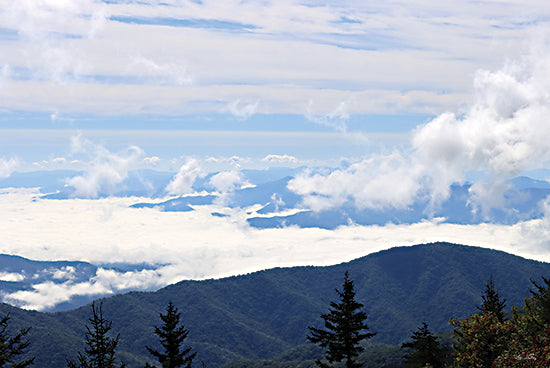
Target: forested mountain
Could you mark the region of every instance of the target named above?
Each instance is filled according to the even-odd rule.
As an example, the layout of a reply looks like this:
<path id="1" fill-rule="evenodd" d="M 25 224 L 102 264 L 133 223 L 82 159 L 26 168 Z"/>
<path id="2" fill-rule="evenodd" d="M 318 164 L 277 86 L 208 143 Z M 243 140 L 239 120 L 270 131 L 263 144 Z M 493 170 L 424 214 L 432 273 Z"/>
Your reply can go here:
<path id="1" fill-rule="evenodd" d="M 328 267 L 307 267 L 281 268 L 217 280 L 179 282 L 155 292 L 134 292 L 103 299 L 104 316 L 113 321 L 113 331 L 120 334 L 119 356 L 131 367 L 142 367 L 149 357 L 144 345 L 155 346 L 154 326 L 159 324 L 159 314 L 171 300 L 182 313 L 182 321 L 191 333 L 186 341 L 198 352 L 197 359 L 213 368 L 237 359 L 271 359 L 301 344 L 306 344 L 307 325 L 321 325 L 319 315 L 326 312 L 330 300 L 335 298 L 335 289 L 341 285 L 344 273 L 347 269 L 357 288 L 357 299 L 365 305 L 371 330 L 378 333 L 372 343 L 401 344 L 423 322 L 427 322 L 433 331 L 449 329 L 448 320 L 452 317 L 460 318 L 474 312 L 481 303 L 481 291 L 491 274 L 502 296 L 507 299 L 508 306 L 521 305 L 529 292 L 530 280 L 550 275 L 550 264 L 532 261 L 494 250 L 443 243 L 399 247 L 380 252 L 346 263 Z M 28 352 L 36 356 L 35 367 L 63 367 L 66 357 L 73 358 L 77 351 L 82 350 L 86 323 L 92 310 L 89 305 L 68 312 L 42 313 L 21 310 L 4 304 L 0 306 L 0 313 L 10 313 L 12 329 L 33 326 L 30 335 L 32 344 Z"/>

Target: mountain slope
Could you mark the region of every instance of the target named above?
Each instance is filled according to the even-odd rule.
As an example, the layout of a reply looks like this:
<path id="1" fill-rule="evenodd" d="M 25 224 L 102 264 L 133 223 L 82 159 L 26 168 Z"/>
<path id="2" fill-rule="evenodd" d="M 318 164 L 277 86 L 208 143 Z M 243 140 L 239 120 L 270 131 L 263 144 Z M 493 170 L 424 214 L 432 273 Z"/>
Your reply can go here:
<path id="1" fill-rule="evenodd" d="M 425 320 L 433 331 L 449 329 L 447 322 L 450 317 L 463 317 L 474 312 L 481 302 L 480 293 L 491 274 L 501 293 L 508 301 L 508 306 L 521 305 L 524 297 L 528 295 L 531 280 L 550 273 L 550 264 L 533 261 L 493 250 L 442 243 L 395 248 L 366 256 L 348 263 L 327 267 L 301 267 L 269 270 L 241 276 L 216 280 L 180 282 L 155 292 L 119 295 L 104 300 L 104 315 L 113 322 L 114 331 L 121 334 L 120 353 L 130 368 L 142 366 L 147 356 L 144 345 L 157 346 L 152 328 L 160 323 L 158 313 L 163 311 L 169 300 L 181 310 L 184 324 L 191 331 L 187 342 L 198 352 L 198 358 L 213 367 L 235 359 L 269 359 L 293 347 L 304 343 L 308 325 L 321 325 L 319 315 L 327 311 L 329 301 L 335 299 L 334 289 L 341 286 L 345 269 L 349 271 L 356 284 L 358 300 L 365 304 L 371 330 L 379 333 L 373 342 L 398 344 L 409 338 L 411 332 Z M 90 306 L 67 312 L 46 314 L 24 311 L 2 304 L 0 313 L 11 311 L 14 327 L 32 325 L 32 352 L 37 355 L 36 367 L 64 366 L 63 356 L 74 356 L 77 350 L 82 350 L 85 324 L 90 315 Z"/>

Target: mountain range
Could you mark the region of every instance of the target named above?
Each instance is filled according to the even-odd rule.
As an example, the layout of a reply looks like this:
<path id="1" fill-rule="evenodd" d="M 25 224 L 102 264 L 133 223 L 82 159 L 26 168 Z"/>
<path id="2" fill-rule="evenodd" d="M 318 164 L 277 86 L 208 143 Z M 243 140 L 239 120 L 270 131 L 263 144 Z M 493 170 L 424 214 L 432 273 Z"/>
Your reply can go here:
<path id="1" fill-rule="evenodd" d="M 198 352 L 197 361 L 203 361 L 210 367 L 218 367 L 237 360 L 272 359 L 299 351 L 305 357 L 320 353 L 306 342 L 307 326 L 321 326 L 320 314 L 326 312 L 330 301 L 336 298 L 335 289 L 340 287 L 347 269 L 357 288 L 357 300 L 365 304 L 370 330 L 378 333 L 371 343 L 397 345 L 407 340 L 412 332 L 423 322 L 428 323 L 433 332 L 449 330 L 448 320 L 452 317 L 462 318 L 474 312 L 481 303 L 481 292 L 491 275 L 500 293 L 507 301 L 507 306 L 521 306 L 532 285 L 531 281 L 550 274 L 550 264 L 525 259 L 499 251 L 482 248 L 445 243 L 435 243 L 407 247 L 396 247 L 335 266 L 279 268 L 216 280 L 184 281 L 166 287 L 154 292 L 132 292 L 102 299 L 104 316 L 113 322 L 113 331 L 120 334 L 119 354 L 129 368 L 142 367 L 149 357 L 144 346 L 158 346 L 152 329 L 160 323 L 159 315 L 171 300 L 181 312 L 182 321 L 190 333 L 186 342 Z M 89 305 L 63 312 L 49 313 L 22 310 L 2 303 L 0 313 L 10 313 L 12 330 L 32 325 L 30 336 L 32 344 L 28 353 L 36 356 L 36 367 L 64 367 L 66 357 L 73 358 L 77 351 L 82 351 L 86 324 L 92 312 Z"/>
<path id="2" fill-rule="evenodd" d="M 419 195 L 413 203 L 404 208 L 385 207 L 381 208 L 358 208 L 351 199 L 336 207 L 319 211 L 313 211 L 304 205 L 304 197 L 288 189 L 288 183 L 300 172 L 301 168 L 278 168 L 266 170 L 243 170 L 239 172 L 241 182 L 247 185 L 238 186 L 225 193 L 218 193 L 210 180 L 218 173 L 211 173 L 203 177 L 196 178 L 193 187 L 194 194 L 178 196 L 169 196 L 165 189 L 177 173 L 148 170 L 130 171 L 124 181 L 115 188 L 110 187 L 101 189 L 97 192 L 98 197 L 115 196 L 129 197 L 134 196 L 153 199 L 140 201 L 131 206 L 135 208 L 155 207 L 162 211 L 193 211 L 194 207 L 216 204 L 223 207 L 249 209 L 247 222 L 254 228 L 275 228 L 287 226 L 312 227 L 331 229 L 352 223 L 362 225 L 409 224 L 428 219 L 437 218 L 444 222 L 458 224 L 477 224 L 485 222 L 504 224 L 514 224 L 520 221 L 542 218 L 544 214 L 542 203 L 550 194 L 550 183 L 544 180 L 538 180 L 523 176 L 517 177 L 508 181 L 502 202 L 498 207 L 480 211 L 473 206 L 470 193 L 473 183 L 452 184 L 448 198 L 433 209 L 428 196 Z M 77 197 L 75 190 L 67 184 L 70 178 L 86 174 L 76 171 L 59 170 L 57 171 L 41 171 L 26 173 L 14 173 L 8 178 L 0 179 L 0 188 L 13 187 L 39 187 L 42 199 L 68 199 Z M 213 216 L 224 215 L 217 211 L 212 211 Z"/>

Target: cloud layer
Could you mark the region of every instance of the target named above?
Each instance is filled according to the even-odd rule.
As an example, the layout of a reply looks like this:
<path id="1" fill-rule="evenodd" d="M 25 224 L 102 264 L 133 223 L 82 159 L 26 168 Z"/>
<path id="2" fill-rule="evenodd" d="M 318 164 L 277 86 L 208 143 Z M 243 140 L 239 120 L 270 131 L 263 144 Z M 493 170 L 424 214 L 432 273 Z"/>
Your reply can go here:
<path id="1" fill-rule="evenodd" d="M 0 57 L 1 75 L 1 107 L 11 110 L 71 114 L 117 115 L 147 113 L 172 115 L 227 111 L 243 121 L 256 113 L 281 113 L 308 114 L 308 101 L 315 101 L 315 119 L 325 123 L 340 125 L 333 110 L 343 101 L 353 101 L 347 108 L 349 113 L 437 112 L 459 105 L 469 89 L 467 78 L 479 67 L 493 68 L 496 60 L 501 60 L 526 47 L 524 40 L 547 25 L 549 10 L 543 1 L 488 2 L 480 5 L 460 0 L 460 6 L 436 5 L 423 1 L 399 1 L 377 4 L 356 1 L 326 2 L 312 6 L 310 2 L 300 0 L 220 3 L 208 1 L 191 1 L 107 2 L 94 0 L 62 1 L 21 1 L 1 0 L 0 5 L 0 46 L 4 51 Z"/>
<path id="2" fill-rule="evenodd" d="M 0 244 L 1 253 L 14 254 L 37 260 L 84 260 L 99 264 L 116 262 L 157 264 L 157 269 L 124 272 L 102 269 L 88 282 L 75 282 L 68 278 L 66 282 L 37 284 L 34 289 L 10 295 L 11 300 L 31 308 L 42 308 L 68 300 L 71 296 L 117 292 L 130 289 L 153 289 L 185 279 L 199 279 L 247 273 L 257 270 L 280 266 L 309 265 L 328 265 L 350 260 L 389 247 L 436 241 L 447 241 L 493 248 L 536 259 L 550 261 L 548 237 L 544 236 L 547 227 L 546 220 L 535 220 L 510 226 L 484 224 L 472 226 L 424 222 L 411 225 L 361 226 L 345 226 L 334 230 L 289 228 L 260 230 L 251 228 L 246 224 L 246 210 L 232 210 L 227 217 L 211 216 L 212 212 L 224 210 L 220 207 L 212 206 L 199 207 L 193 212 L 162 212 L 154 208 L 132 209 L 127 206 L 140 200 L 136 198 L 122 198 L 51 200 L 38 199 L 33 190 L 4 190 L 0 195 L 0 225 L 0 231 L 3 235 Z M 17 277 L 13 275 L 3 275 L 4 279 Z"/>

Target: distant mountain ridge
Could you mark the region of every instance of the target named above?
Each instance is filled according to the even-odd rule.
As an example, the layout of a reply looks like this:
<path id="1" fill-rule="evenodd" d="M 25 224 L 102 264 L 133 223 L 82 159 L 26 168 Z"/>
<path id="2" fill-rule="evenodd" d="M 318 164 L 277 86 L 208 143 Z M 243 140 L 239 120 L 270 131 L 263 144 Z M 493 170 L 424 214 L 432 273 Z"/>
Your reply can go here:
<path id="1" fill-rule="evenodd" d="M 488 222 L 508 225 L 527 220 L 541 218 L 545 215 L 541 203 L 550 196 L 550 183 L 544 180 L 538 180 L 522 176 L 511 179 L 507 182 L 508 189 L 504 192 L 502 204 L 499 208 L 492 208 L 481 211 L 473 206 L 470 193 L 473 183 L 454 184 L 450 186 L 450 196 L 433 209 L 430 203 L 428 194 L 418 196 L 413 203 L 403 208 L 386 207 L 382 208 L 358 208 L 351 199 L 335 207 L 315 212 L 304 205 L 305 198 L 289 189 L 288 184 L 299 172 L 301 168 L 274 168 L 267 170 L 243 170 L 239 172 L 242 183 L 250 184 L 242 187 L 238 186 L 228 193 L 218 193 L 210 180 L 218 173 L 211 173 L 203 177 L 196 178 L 193 187 L 194 194 L 172 197 L 161 202 L 145 200 L 132 205 L 133 208 L 157 208 L 162 211 L 179 212 L 191 212 L 198 206 L 212 205 L 219 202 L 228 207 L 246 209 L 255 205 L 255 210 L 249 211 L 247 221 L 254 228 L 276 228 L 288 226 L 313 227 L 332 229 L 352 223 L 362 225 L 409 224 L 438 217 L 443 222 L 458 224 L 477 224 Z M 43 199 L 67 199 L 78 197 L 74 188 L 68 185 L 69 179 L 78 176 L 86 176 L 85 172 L 59 170 L 24 173 L 14 173 L 8 178 L 0 179 L 0 187 L 40 187 Z M 109 196 L 128 197 L 134 196 L 155 199 L 168 197 L 166 189 L 176 173 L 151 170 L 137 170 L 129 172 L 126 178 L 114 188 L 98 188 L 97 196 L 101 198 Z M 219 215 L 221 211 L 213 211 L 214 216 Z"/>
<path id="2" fill-rule="evenodd" d="M 156 344 L 153 327 L 159 324 L 159 314 L 170 300 L 182 311 L 182 319 L 190 334 L 187 342 L 198 352 L 198 359 L 205 361 L 209 367 L 216 367 L 236 359 L 269 359 L 306 342 L 307 326 L 321 324 L 319 315 L 327 311 L 329 301 L 335 299 L 334 289 L 341 286 L 345 270 L 349 271 L 357 289 L 357 299 L 363 303 L 369 316 L 367 321 L 372 331 L 379 332 L 372 342 L 398 344 L 408 339 L 411 332 L 423 322 L 427 322 L 433 331 L 449 329 L 448 320 L 452 317 L 460 318 L 476 311 L 476 306 L 481 304 L 481 291 L 491 274 L 508 307 L 522 304 L 523 298 L 529 295 L 530 280 L 550 275 L 550 264 L 525 259 L 495 250 L 444 243 L 436 243 L 407 247 L 397 247 L 334 266 L 279 268 L 216 280 L 184 281 L 153 292 L 134 292 L 103 299 L 105 317 L 113 321 L 114 333 L 121 333 L 120 354 L 130 368 L 142 367 L 148 356 L 143 346 Z M 31 353 L 37 356 L 36 368 L 63 366 L 65 357 L 70 357 L 83 348 L 84 327 L 90 315 L 90 307 L 86 306 L 66 312 L 42 313 L 21 310 L 4 304 L 0 306 L 0 313 L 10 313 L 15 327 L 33 326 Z"/>

